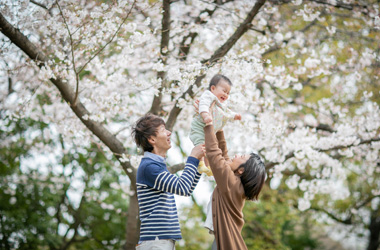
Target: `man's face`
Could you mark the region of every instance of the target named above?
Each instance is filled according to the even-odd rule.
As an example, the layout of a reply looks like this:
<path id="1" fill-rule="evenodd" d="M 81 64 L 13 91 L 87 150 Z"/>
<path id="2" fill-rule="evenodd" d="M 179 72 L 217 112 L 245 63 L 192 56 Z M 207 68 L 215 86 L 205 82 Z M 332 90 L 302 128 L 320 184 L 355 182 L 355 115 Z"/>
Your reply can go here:
<path id="1" fill-rule="evenodd" d="M 170 131 L 166 129 L 165 125 L 161 125 L 157 128 L 156 135 L 157 136 L 152 136 L 155 140 L 155 144 L 154 146 L 161 151 L 165 151 L 165 152 L 171 148 L 171 143 L 170 139 L 171 133 Z"/>

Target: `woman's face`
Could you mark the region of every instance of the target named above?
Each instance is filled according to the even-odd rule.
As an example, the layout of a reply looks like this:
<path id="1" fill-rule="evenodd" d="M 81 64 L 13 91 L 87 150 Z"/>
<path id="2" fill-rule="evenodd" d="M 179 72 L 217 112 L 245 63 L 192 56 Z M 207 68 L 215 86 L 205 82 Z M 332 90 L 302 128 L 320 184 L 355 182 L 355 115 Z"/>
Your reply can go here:
<path id="1" fill-rule="evenodd" d="M 230 160 L 230 164 L 231 170 L 236 171 L 240 165 L 246 162 L 250 157 L 249 153 L 248 155 L 236 155 L 231 159 Z"/>

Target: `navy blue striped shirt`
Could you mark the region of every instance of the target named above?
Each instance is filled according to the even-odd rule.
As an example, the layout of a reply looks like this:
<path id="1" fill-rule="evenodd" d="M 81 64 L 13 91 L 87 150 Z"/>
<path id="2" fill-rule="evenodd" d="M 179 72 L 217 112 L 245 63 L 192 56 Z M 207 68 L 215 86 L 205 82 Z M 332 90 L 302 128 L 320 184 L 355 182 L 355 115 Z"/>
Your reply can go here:
<path id="1" fill-rule="evenodd" d="M 140 229 L 140 241 L 153 240 L 157 237 L 160 239 L 170 239 L 177 240 L 182 239 L 174 194 L 184 196 L 190 196 L 199 181 L 201 174 L 196 170 L 200 160 L 193 157 L 188 157 L 184 170 L 181 177 L 172 174 L 167 170 L 166 163 L 163 157 L 157 155 L 149 152 L 145 152 L 138 169 L 137 174 L 137 195 L 138 199 L 141 224 Z"/>

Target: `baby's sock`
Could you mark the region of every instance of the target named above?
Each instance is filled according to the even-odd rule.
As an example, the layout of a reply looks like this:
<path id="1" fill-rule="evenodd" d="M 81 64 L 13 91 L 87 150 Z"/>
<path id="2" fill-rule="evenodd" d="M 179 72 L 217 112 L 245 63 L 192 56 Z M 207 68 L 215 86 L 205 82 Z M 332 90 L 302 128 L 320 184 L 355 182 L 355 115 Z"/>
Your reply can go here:
<path id="1" fill-rule="evenodd" d="M 200 161 L 198 167 L 198 172 L 200 173 L 204 173 L 208 175 L 209 176 L 211 176 L 212 174 L 211 170 L 208 166 L 207 168 L 204 161 Z M 210 174 L 211 172 L 211 175 Z"/>

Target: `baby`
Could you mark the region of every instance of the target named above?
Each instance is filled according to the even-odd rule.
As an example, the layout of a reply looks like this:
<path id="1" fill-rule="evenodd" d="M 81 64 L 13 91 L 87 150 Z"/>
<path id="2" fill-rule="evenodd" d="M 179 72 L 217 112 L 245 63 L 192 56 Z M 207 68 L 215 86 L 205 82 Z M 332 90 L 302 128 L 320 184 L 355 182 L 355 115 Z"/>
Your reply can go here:
<path id="1" fill-rule="evenodd" d="M 234 120 L 241 120 L 241 115 L 236 113 L 231 112 L 228 108 L 222 104 L 228 99 L 232 84 L 232 83 L 225 75 L 217 74 L 211 79 L 208 90 L 205 91 L 201 96 L 199 100 L 199 114 L 195 115 L 191 124 L 190 139 L 193 143 L 196 146 L 200 144 L 204 144 L 205 140 L 204 130 L 203 129 L 206 123 L 213 122 L 215 132 L 222 130 L 225 125 L 227 121 Z M 205 173 L 209 176 L 212 176 L 212 172 L 208 165 L 207 156 L 205 162 L 201 161 L 198 167 L 198 171 L 201 173 Z"/>

